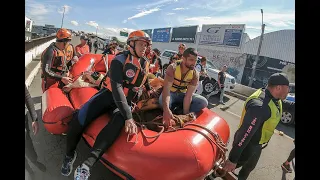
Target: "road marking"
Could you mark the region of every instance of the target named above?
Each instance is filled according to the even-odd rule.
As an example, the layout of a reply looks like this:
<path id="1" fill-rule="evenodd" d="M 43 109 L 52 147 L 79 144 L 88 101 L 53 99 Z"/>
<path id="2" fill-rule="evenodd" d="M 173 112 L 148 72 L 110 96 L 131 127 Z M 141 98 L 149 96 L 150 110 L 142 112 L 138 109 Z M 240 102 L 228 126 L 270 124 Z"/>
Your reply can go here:
<path id="1" fill-rule="evenodd" d="M 241 118 L 241 116 L 228 110 L 225 111 L 237 117 Z"/>

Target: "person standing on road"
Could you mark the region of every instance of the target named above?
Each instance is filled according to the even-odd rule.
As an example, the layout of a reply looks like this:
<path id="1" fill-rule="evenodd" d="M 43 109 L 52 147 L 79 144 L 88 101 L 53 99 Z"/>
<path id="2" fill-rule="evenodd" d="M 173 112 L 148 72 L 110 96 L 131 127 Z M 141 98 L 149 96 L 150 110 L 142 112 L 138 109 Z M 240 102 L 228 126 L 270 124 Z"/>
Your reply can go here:
<path id="1" fill-rule="evenodd" d="M 238 180 L 246 180 L 251 172 L 256 166 L 261 155 L 262 149 L 266 147 L 272 136 L 276 127 L 281 119 L 283 102 L 288 103 L 289 101 L 281 101 L 285 100 L 289 91 L 289 81 L 286 74 L 282 73 L 275 73 L 269 77 L 268 84 L 266 89 L 259 89 L 250 96 L 245 102 L 240 121 L 239 128 L 235 133 L 231 151 L 230 151 L 228 159 L 222 168 L 228 172 L 233 171 L 235 168 L 242 167 L 238 176 Z M 294 102 L 287 105 L 294 106 Z"/>
<path id="2" fill-rule="evenodd" d="M 167 128 L 170 126 L 170 119 L 174 119 L 171 109 L 173 104 L 181 104 L 183 107 L 183 114 L 187 114 L 191 112 L 196 113 L 200 112 L 203 108 L 207 107 L 208 103 L 207 99 L 202 96 L 194 93 L 196 89 L 199 79 L 199 73 L 194 69 L 197 59 L 198 54 L 194 48 L 187 48 L 183 53 L 182 60 L 176 62 L 168 66 L 164 80 L 163 91 L 159 98 L 159 102 L 161 107 L 163 107 L 163 120 Z"/>
<path id="3" fill-rule="evenodd" d="M 76 55 L 79 57 L 80 57 L 85 54 L 89 54 L 90 52 L 89 46 L 87 44 L 88 37 L 84 35 L 80 36 L 80 39 L 81 43 L 75 47 L 76 51 Z"/>
<path id="4" fill-rule="evenodd" d="M 49 47 L 44 50 L 41 56 L 41 66 L 42 70 L 41 74 L 42 82 L 42 90 L 43 92 L 51 87 L 57 87 L 62 88 L 63 86 L 68 84 L 72 82 L 72 79 L 67 76 L 68 74 L 68 70 L 65 50 L 67 46 L 68 47 L 72 37 L 71 36 L 71 32 L 66 29 L 62 28 L 63 29 L 59 29 L 56 35 L 56 42 L 53 43 L 49 45 Z"/>
<path id="5" fill-rule="evenodd" d="M 89 53 L 91 53 L 92 47 L 92 43 L 91 38 L 88 38 L 87 44 L 89 48 Z"/>
<path id="6" fill-rule="evenodd" d="M 90 157 L 77 167 L 74 176 L 76 180 L 87 180 L 90 175 L 90 171 L 93 166 L 112 145 L 118 137 L 123 129 L 129 134 L 137 134 L 137 127 L 132 116 L 132 102 L 136 102 L 139 95 L 137 95 L 143 87 L 147 90 L 151 90 L 148 82 L 149 62 L 144 58 L 145 54 L 144 54 L 151 41 L 150 37 L 144 32 L 138 30 L 130 33 L 127 40 L 127 44 L 130 46 L 130 50 L 117 55 L 111 62 L 111 68 L 104 82 L 104 86 L 101 90 L 82 106 L 82 107 L 73 117 L 71 121 L 69 130 L 67 134 L 67 141 L 66 154 L 61 169 L 62 175 L 69 176 L 72 171 L 73 164 L 77 156 L 75 149 L 81 138 L 83 132 L 89 124 L 102 114 L 109 112 L 111 119 L 109 123 L 102 129 L 97 137 L 90 154 Z"/>
<path id="7" fill-rule="evenodd" d="M 106 48 L 102 54 L 107 55 L 105 54 L 109 54 L 116 55 L 118 53 L 117 46 L 118 48 L 118 43 L 115 41 L 111 41 L 109 44 L 108 48 Z"/>
<path id="8" fill-rule="evenodd" d="M 227 69 L 227 65 L 224 65 L 221 69 L 221 70 L 218 74 L 218 84 L 220 91 L 220 98 L 219 103 L 223 104 L 223 105 L 225 104 L 223 100 L 224 94 L 224 84 L 226 77 L 226 72 L 225 72 Z"/>
<path id="9" fill-rule="evenodd" d="M 290 166 L 291 161 L 295 158 L 295 147 L 290 153 L 289 157 L 288 158 L 281 166 L 286 172 L 291 173 L 292 171 L 291 167 Z M 293 141 L 294 143 L 295 145 L 295 140 Z"/>
<path id="10" fill-rule="evenodd" d="M 44 172 L 46 171 L 46 166 L 41 163 L 37 160 L 38 158 L 37 154 L 34 148 L 31 137 L 30 138 L 30 133 L 28 121 L 29 121 L 28 114 L 30 114 L 30 115 L 32 122 L 32 130 L 34 135 L 38 134 L 39 129 L 38 118 L 37 114 L 35 110 L 34 104 L 31 97 L 26 85 L 25 86 L 25 104 L 29 113 L 26 114 L 25 115 L 25 168 L 28 172 L 32 180 L 34 179 L 34 172 L 30 166 L 27 159 L 31 162 L 40 170 Z"/>
<path id="11" fill-rule="evenodd" d="M 97 54 L 98 48 L 98 40 L 96 40 L 93 44 L 94 49 L 94 53 Z"/>

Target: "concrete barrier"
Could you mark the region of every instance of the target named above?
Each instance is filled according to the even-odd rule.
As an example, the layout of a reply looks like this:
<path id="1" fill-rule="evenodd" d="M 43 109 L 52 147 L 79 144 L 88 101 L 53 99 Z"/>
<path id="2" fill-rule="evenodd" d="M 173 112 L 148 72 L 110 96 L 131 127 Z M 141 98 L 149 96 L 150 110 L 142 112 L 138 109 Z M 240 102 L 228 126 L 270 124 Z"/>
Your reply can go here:
<path id="1" fill-rule="evenodd" d="M 50 39 L 52 40 L 47 40 L 49 41 L 42 43 L 44 44 L 40 44 L 25 52 L 25 67 L 37 56 L 42 53 L 45 49 L 46 48 L 53 42 L 55 42 L 55 39 Z"/>
<path id="2" fill-rule="evenodd" d="M 231 91 L 237 93 L 241 95 L 245 95 L 244 96 L 248 97 L 257 90 L 257 89 L 246 86 L 240 84 L 236 84 L 234 89 Z"/>

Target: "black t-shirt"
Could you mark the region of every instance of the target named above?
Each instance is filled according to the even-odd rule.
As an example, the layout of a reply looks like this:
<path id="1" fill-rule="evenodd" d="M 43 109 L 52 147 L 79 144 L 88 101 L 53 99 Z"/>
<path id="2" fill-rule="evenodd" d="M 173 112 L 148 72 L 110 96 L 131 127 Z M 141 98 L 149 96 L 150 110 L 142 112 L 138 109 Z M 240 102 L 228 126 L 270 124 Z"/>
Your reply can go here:
<path id="1" fill-rule="evenodd" d="M 219 77 L 220 83 L 222 86 L 223 87 L 225 80 L 225 73 L 221 71 L 218 73 L 218 77 L 220 74 L 220 79 Z"/>

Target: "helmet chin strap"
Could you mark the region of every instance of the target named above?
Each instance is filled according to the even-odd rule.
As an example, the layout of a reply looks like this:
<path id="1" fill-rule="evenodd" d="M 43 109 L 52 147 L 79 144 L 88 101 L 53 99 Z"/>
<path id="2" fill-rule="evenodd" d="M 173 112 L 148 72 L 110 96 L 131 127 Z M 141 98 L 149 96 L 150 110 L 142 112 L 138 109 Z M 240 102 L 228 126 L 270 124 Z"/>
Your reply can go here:
<path id="1" fill-rule="evenodd" d="M 137 55 L 135 47 L 136 47 L 136 41 L 134 41 L 134 45 L 132 47 L 129 41 L 129 46 L 133 49 L 134 55 L 139 58 L 141 58 L 141 57 Z"/>

